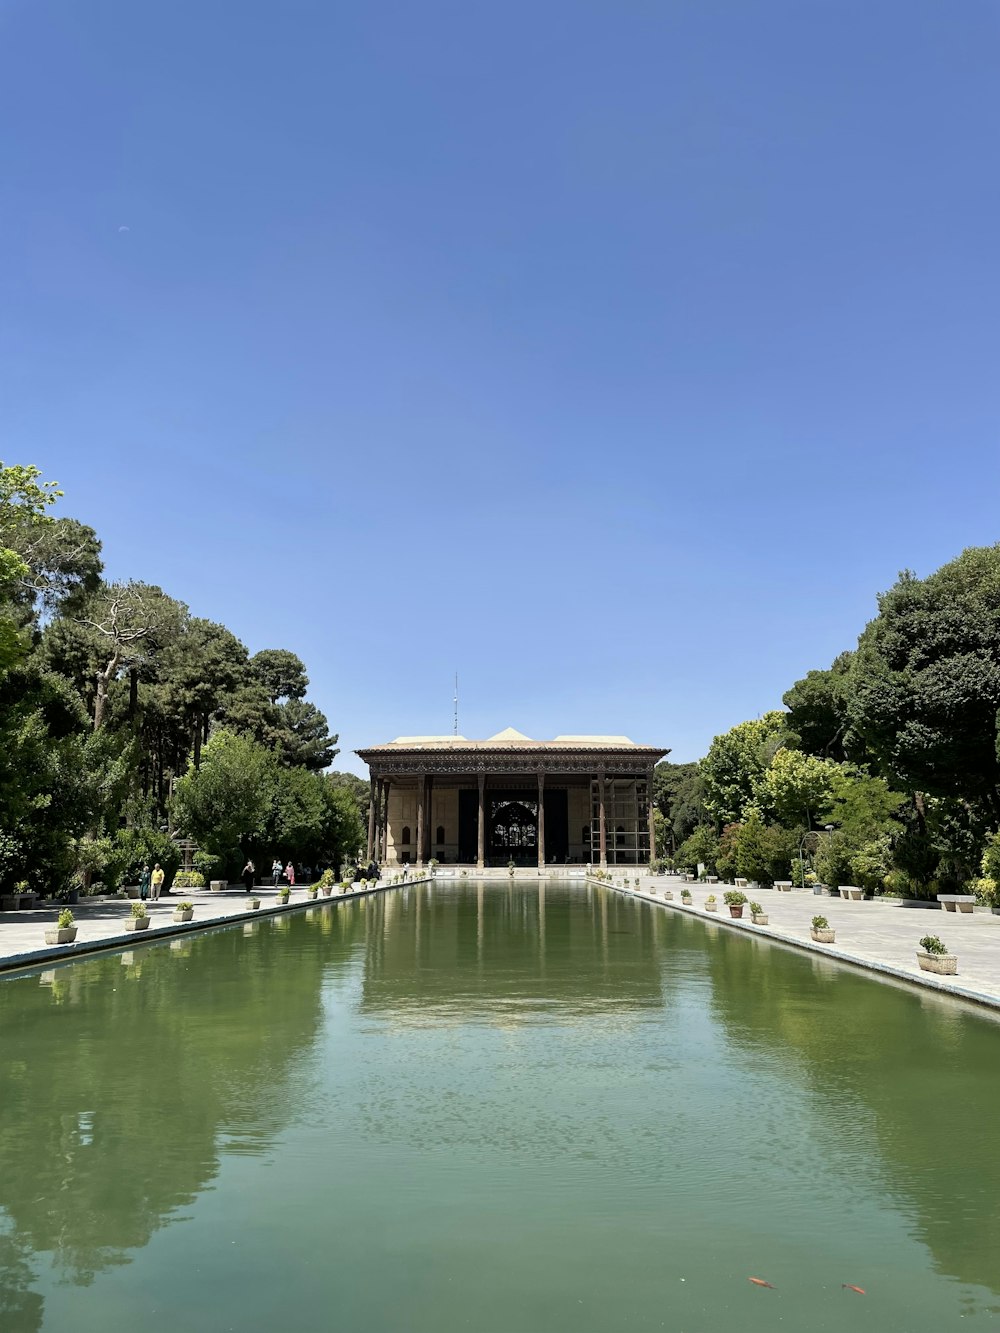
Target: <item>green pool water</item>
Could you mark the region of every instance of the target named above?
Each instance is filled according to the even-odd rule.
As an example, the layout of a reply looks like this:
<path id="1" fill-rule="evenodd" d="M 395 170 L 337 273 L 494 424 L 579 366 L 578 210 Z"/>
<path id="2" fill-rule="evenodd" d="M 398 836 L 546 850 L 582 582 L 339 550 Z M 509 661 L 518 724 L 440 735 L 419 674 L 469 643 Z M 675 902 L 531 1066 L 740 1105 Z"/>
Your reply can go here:
<path id="1" fill-rule="evenodd" d="M 1000 1165 L 993 1126 L 1000 1099 L 1000 1026 L 988 1015 L 581 883 L 439 883 L 97 958 L 0 982 L 0 1328 L 5 1331 L 343 1330 L 347 1333 L 602 1333 L 663 1328 L 688 1333 L 860 1330 L 920 1333 L 992 1325 L 1000 1314 Z"/>

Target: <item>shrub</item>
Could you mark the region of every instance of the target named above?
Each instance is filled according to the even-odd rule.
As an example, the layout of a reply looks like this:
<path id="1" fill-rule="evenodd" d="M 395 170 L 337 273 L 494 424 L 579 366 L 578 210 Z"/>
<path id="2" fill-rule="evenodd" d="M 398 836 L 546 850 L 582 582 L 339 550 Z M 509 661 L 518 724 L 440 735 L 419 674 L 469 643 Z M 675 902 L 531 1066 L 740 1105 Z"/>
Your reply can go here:
<path id="1" fill-rule="evenodd" d="M 706 899 L 706 903 L 715 903 L 717 900 L 715 894 L 709 894 Z"/>
<path id="2" fill-rule="evenodd" d="M 64 908 L 59 913 L 57 921 L 57 928 L 61 930 L 72 928 L 74 924 L 74 918 L 73 914 L 68 908 Z"/>
<path id="3" fill-rule="evenodd" d="M 747 897 L 742 891 L 736 890 L 727 890 L 723 896 L 725 904 L 729 906 L 739 906 L 747 903 Z"/>
<path id="4" fill-rule="evenodd" d="M 750 902 L 750 911 L 752 915 L 764 915 L 764 910 L 761 904 L 757 902 Z"/>
<path id="5" fill-rule="evenodd" d="M 205 887 L 205 876 L 198 870 L 179 870 L 175 876 L 173 882 L 173 888 L 185 888 L 192 889 Z"/>
<path id="6" fill-rule="evenodd" d="M 824 915 L 815 915 L 812 919 L 812 928 L 815 930 L 825 930 L 830 928 L 828 920 Z"/>
<path id="7" fill-rule="evenodd" d="M 176 910 L 181 911 L 186 911 L 193 910 L 194 904 L 188 901 L 182 901 L 177 904 Z"/>
<path id="8" fill-rule="evenodd" d="M 700 864 L 704 865 L 708 874 L 716 874 L 716 862 L 719 851 L 719 839 L 709 826 L 698 826 L 677 850 L 677 856 L 682 862 L 695 868 Z"/>
<path id="9" fill-rule="evenodd" d="M 141 919 L 147 916 L 146 904 L 141 901 L 133 901 L 131 904 L 131 914 L 133 918 Z"/>
<path id="10" fill-rule="evenodd" d="M 335 881 L 334 871 L 330 868 L 326 868 L 322 873 L 319 880 L 313 887 L 321 889 L 327 887 L 332 887 Z"/>
<path id="11" fill-rule="evenodd" d="M 933 955 L 943 955 L 947 954 L 947 948 L 941 939 L 935 935 L 928 935 L 921 938 L 919 943 L 926 953 Z"/>

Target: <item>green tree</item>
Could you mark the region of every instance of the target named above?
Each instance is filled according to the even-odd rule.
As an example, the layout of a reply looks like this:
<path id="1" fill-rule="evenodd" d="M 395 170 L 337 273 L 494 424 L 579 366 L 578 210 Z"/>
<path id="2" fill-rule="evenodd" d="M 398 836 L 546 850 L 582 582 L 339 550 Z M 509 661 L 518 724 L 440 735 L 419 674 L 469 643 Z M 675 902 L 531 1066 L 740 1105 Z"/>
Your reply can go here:
<path id="1" fill-rule="evenodd" d="M 764 791 L 764 776 L 784 735 L 784 715 L 777 711 L 767 713 L 761 718 L 742 723 L 714 739 L 700 768 L 704 784 L 704 806 L 718 827 L 731 823 L 740 822 L 751 805 L 760 805 L 766 798 Z"/>
<path id="2" fill-rule="evenodd" d="M 879 598 L 879 614 L 862 633 L 851 675 L 849 719 L 885 775 L 907 791 L 949 798 L 957 794 L 981 806 L 992 824 L 1000 820 L 1000 762 L 997 749 L 1000 720 L 1000 545 L 969 549 L 924 580 L 904 571 L 896 585 Z"/>
<path id="3" fill-rule="evenodd" d="M 802 823 L 809 829 L 831 804 L 836 776 L 836 768 L 832 763 L 797 750 L 782 748 L 775 755 L 764 777 L 763 784 L 769 808 L 773 809 L 779 820 L 791 828 Z"/>
<path id="4" fill-rule="evenodd" d="M 715 874 L 719 849 L 719 838 L 711 827 L 703 825 L 694 830 L 678 849 L 676 859 L 679 865 L 695 869 L 699 864 L 703 864 L 709 874 Z"/>
<path id="5" fill-rule="evenodd" d="M 847 758 L 846 746 L 850 723 L 849 713 L 850 675 L 853 653 L 841 653 L 827 671 L 811 670 L 784 694 L 783 702 L 788 711 L 786 723 L 791 743 L 806 753 L 840 762 Z"/>
<path id="6" fill-rule="evenodd" d="M 187 773 L 177 781 L 173 801 L 173 817 L 178 829 L 195 840 L 208 852 L 229 862 L 259 845 L 272 824 L 278 783 L 278 769 L 274 754 L 247 737 L 221 729 L 212 735 L 203 749 L 201 767 L 195 770 L 193 761 Z"/>

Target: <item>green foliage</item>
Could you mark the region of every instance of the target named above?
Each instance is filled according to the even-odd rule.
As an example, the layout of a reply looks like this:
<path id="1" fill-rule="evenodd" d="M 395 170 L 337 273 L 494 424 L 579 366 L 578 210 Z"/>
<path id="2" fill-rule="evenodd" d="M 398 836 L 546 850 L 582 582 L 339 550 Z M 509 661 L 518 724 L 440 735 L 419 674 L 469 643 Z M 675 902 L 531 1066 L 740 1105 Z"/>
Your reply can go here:
<path id="1" fill-rule="evenodd" d="M 839 830 L 821 837 L 815 855 L 814 862 L 817 873 L 822 883 L 833 886 L 852 882 L 852 854 L 854 849 L 849 837 L 845 832 Z"/>
<path id="2" fill-rule="evenodd" d="M 1000 811 L 1000 761 L 997 754 L 998 716 L 1000 712 L 1000 547 L 972 548 L 922 581 L 906 571 L 893 588 L 879 598 L 879 614 L 862 633 L 851 675 L 850 722 L 886 774 L 907 790 L 945 797 L 960 793 L 995 817 Z"/>
<path id="3" fill-rule="evenodd" d="M 75 920 L 73 913 L 69 908 L 64 908 L 58 913 L 57 924 L 57 928 L 61 930 L 73 928 Z"/>
<path id="4" fill-rule="evenodd" d="M 183 888 L 205 888 L 205 876 L 198 870 L 179 870 L 174 877 L 172 887 L 176 889 Z"/>
<path id="5" fill-rule="evenodd" d="M 132 918 L 141 919 L 147 916 L 147 911 L 145 902 L 141 901 L 133 901 L 130 906 L 131 914 Z"/>
<path id="6" fill-rule="evenodd" d="M 933 955 L 940 956 L 947 954 L 947 949 L 940 937 L 933 935 L 926 935 L 920 939 L 919 943 L 926 953 Z"/>
<path id="7" fill-rule="evenodd" d="M 783 736 L 784 718 L 780 712 L 770 712 L 761 718 L 742 723 L 714 739 L 700 769 L 704 787 L 704 806 L 718 826 L 742 821 L 750 805 L 762 807 L 765 800 L 764 777 Z"/>
<path id="8" fill-rule="evenodd" d="M 760 903 L 751 901 L 749 906 L 752 916 L 764 915 L 764 909 Z"/>
<path id="9" fill-rule="evenodd" d="M 710 874 L 716 874 L 716 860 L 719 849 L 719 839 L 711 828 L 706 825 L 695 829 L 678 850 L 677 855 L 679 861 L 694 868 L 703 863 Z"/>
<path id="10" fill-rule="evenodd" d="M 814 915 L 811 922 L 813 930 L 825 930 L 830 928 L 828 920 L 824 915 Z"/>
<path id="11" fill-rule="evenodd" d="M 739 877 L 760 883 L 772 883 L 775 879 L 787 877 L 795 843 L 794 833 L 777 825 L 765 826 L 759 812 L 755 809 L 751 809 L 742 825 L 738 826 L 735 836 L 732 859 L 736 873 Z"/>
<path id="12" fill-rule="evenodd" d="M 233 859 L 261 842 L 268 829 L 277 796 L 277 765 L 274 755 L 247 737 L 225 730 L 219 730 L 212 736 L 202 752 L 201 768 L 190 766 L 187 773 L 176 782 L 173 811 L 177 827 L 220 859 Z"/>
<path id="13" fill-rule="evenodd" d="M 891 840 L 888 834 L 880 834 L 862 844 L 851 856 L 851 882 L 871 893 L 880 893 L 885 887 L 887 877 L 892 869 L 892 851 Z"/>
<path id="14" fill-rule="evenodd" d="M 811 670 L 782 696 L 787 711 L 786 724 L 791 742 L 805 753 L 840 762 L 847 758 L 846 746 L 849 730 L 850 671 L 854 654 L 847 652 L 840 654 L 828 671 Z"/>
<path id="15" fill-rule="evenodd" d="M 747 896 L 742 891 L 736 890 L 727 890 L 723 895 L 724 903 L 729 906 L 740 906 L 747 903 Z"/>
<path id="16" fill-rule="evenodd" d="M 767 807 L 773 810 L 778 819 L 790 826 L 800 823 L 808 827 L 817 822 L 830 805 L 834 795 L 836 767 L 830 762 L 796 750 L 783 748 L 777 751 L 763 778 L 763 785 Z"/>
<path id="17" fill-rule="evenodd" d="M 657 816 L 657 854 L 664 855 L 671 853 L 676 846 L 686 840 L 698 825 L 709 822 L 710 818 L 704 804 L 703 781 L 698 763 L 676 764 L 662 760 L 654 769 L 652 794 Z"/>

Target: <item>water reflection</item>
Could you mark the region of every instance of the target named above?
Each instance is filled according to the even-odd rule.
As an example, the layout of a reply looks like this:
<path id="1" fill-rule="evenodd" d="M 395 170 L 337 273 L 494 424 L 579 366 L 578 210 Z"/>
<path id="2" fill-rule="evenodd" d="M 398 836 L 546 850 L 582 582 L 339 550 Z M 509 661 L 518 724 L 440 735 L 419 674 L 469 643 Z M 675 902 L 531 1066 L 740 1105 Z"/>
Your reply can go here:
<path id="1" fill-rule="evenodd" d="M 503 1288 L 475 1306 L 482 1330 L 533 1325 L 503 1309 L 509 1271 L 547 1291 L 531 1257 L 544 1252 L 558 1300 L 543 1323 L 546 1330 L 608 1328 L 625 1300 L 635 1326 L 764 1329 L 744 1312 L 707 1317 L 719 1272 L 719 1237 L 734 1249 L 771 1243 L 805 1269 L 842 1247 L 850 1259 L 895 1243 L 898 1217 L 933 1257 L 937 1271 L 979 1288 L 993 1287 L 1000 1163 L 975 1127 L 990 1123 L 1000 1081 L 995 1055 L 1000 1028 L 939 997 L 879 984 L 830 963 L 597 888 L 551 882 L 488 885 L 472 881 L 337 903 L 54 969 L 1 984 L 0 1322 L 6 1333 L 41 1329 L 50 1260 L 58 1279 L 83 1287 L 129 1260 L 169 1223 L 191 1214 L 213 1183 L 222 1195 L 231 1158 L 262 1174 L 239 1178 L 277 1259 L 300 1254 L 302 1236 L 336 1236 L 348 1250 L 326 1289 L 327 1264 L 300 1266 L 286 1293 L 289 1326 L 306 1326 L 318 1307 L 338 1326 L 447 1331 L 466 1325 L 440 1306 L 369 1313 L 385 1284 L 382 1239 L 418 1290 L 439 1255 L 465 1255 L 448 1269 Z M 680 1254 L 693 1285 L 700 1256 L 708 1273 L 697 1307 L 664 1309 L 660 1270 Z M 202 1289 L 207 1328 L 216 1313 L 236 1319 L 243 1286 L 252 1322 L 258 1274 L 245 1270 L 236 1286 Z M 564 1291 L 598 1276 L 612 1309 L 563 1307 Z M 900 1326 L 874 1305 L 853 1312 L 859 1328 Z M 289 1208 L 295 1234 L 272 1231 L 269 1206 Z M 786 1295 L 786 1323 L 803 1327 L 802 1314 Z M 905 1276 L 914 1258 L 893 1251 L 891 1263 Z M 297 1306 L 297 1283 L 318 1285 Z M 334 1304 L 351 1287 L 353 1307 Z M 963 1312 L 984 1308 L 972 1293 Z"/>

